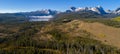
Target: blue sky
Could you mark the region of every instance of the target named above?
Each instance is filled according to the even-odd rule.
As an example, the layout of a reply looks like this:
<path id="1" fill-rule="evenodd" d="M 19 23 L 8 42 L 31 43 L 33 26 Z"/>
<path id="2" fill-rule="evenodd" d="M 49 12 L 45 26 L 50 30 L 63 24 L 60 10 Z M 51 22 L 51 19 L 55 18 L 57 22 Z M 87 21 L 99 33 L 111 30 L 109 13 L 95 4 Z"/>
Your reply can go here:
<path id="1" fill-rule="evenodd" d="M 32 11 L 44 9 L 51 9 L 56 10 L 63 11 L 67 9 L 69 9 L 70 6 L 81 7 L 94 7 L 100 5 L 104 8 L 106 9 L 110 9 L 113 10 L 119 7 L 120 7 L 120 0 L 0 0 L 0 12 L 17 12 L 28 11 Z"/>

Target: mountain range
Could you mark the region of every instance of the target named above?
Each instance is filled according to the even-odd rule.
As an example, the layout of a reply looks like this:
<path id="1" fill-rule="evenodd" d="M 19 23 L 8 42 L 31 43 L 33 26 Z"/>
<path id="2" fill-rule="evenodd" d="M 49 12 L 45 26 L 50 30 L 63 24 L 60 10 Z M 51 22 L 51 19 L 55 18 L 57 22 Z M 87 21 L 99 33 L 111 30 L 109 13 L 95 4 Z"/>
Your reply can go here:
<path id="1" fill-rule="evenodd" d="M 55 10 L 47 9 L 39 10 L 30 12 L 26 12 L 20 13 L 26 16 L 47 16 L 52 15 L 53 16 L 60 13 L 65 13 L 78 12 L 84 12 L 82 11 L 87 12 L 94 12 L 101 15 L 107 15 L 111 14 L 116 15 L 120 15 L 120 7 L 115 10 L 105 10 L 102 6 L 99 6 L 95 7 L 77 7 L 79 8 L 75 7 L 70 7 L 70 9 L 68 10 L 64 10 L 66 11 L 62 12 Z"/>
<path id="2" fill-rule="evenodd" d="M 116 14 L 120 15 L 120 7 L 118 8 L 115 9 L 117 10 L 105 10 L 102 6 L 92 7 L 77 7 L 79 8 L 72 6 L 74 7 L 70 7 L 70 9 L 63 12 L 65 12 L 70 13 L 68 12 L 73 12 L 86 11 L 91 11 L 95 12 L 99 14 L 103 14 L 101 15 L 106 14 L 112 14 L 110 13 L 115 14 Z M 44 16 L 51 15 L 55 15 L 59 13 L 63 13 L 62 12 L 55 10 L 47 9 L 43 9 L 41 10 L 34 11 L 28 12 L 19 12 L 17 13 L 22 14 L 28 16 Z"/>
<path id="3" fill-rule="evenodd" d="M 83 15 L 86 17 L 86 15 L 84 13 L 90 14 L 92 17 L 93 15 L 97 15 L 98 16 L 98 15 L 103 17 L 106 17 L 106 18 L 112 18 L 112 17 L 119 16 L 120 15 L 120 8 L 117 8 L 116 10 L 105 10 L 102 6 L 97 6 L 97 7 L 84 7 L 84 8 L 80 8 L 80 7 L 77 8 L 77 7 L 70 7 L 70 9 L 63 12 L 57 11 L 56 10 L 46 9 L 46 10 L 41 10 L 41 11 L 33 11 L 33 12 L 28 12 L 28 15 L 32 15 L 33 16 L 34 15 L 34 18 L 32 17 L 32 21 L 34 18 L 37 18 L 38 19 L 38 16 L 46 16 L 48 18 L 47 16 L 53 16 L 53 17 L 57 15 L 58 16 L 59 14 L 65 15 L 65 14 L 75 13 Z M 37 17 L 35 17 L 37 15 Z M 39 19 L 41 19 L 39 18 Z M 51 19 L 51 18 L 50 19 Z"/>
<path id="4" fill-rule="evenodd" d="M 25 16 L 23 17 L 30 19 L 28 20 L 39 21 L 40 20 L 47 21 L 53 17 L 53 18 L 57 15 L 58 16 L 60 14 L 64 14 L 62 13 L 66 14 L 73 13 L 81 14 L 86 16 L 87 15 L 83 13 L 88 13 L 92 16 L 95 15 L 104 16 L 110 18 L 111 17 L 120 16 L 120 7 L 115 10 L 105 10 L 102 6 L 92 7 L 87 7 L 81 8 L 83 7 L 78 7 L 78 8 L 73 6 L 72 8 L 71 6 L 69 10 L 66 10 L 63 12 L 55 10 L 47 9 L 40 10 L 28 12 L 24 12 L 12 13 L 1 13 L 0 16 L 2 15 L 6 15 L 6 14 L 10 15 L 19 16 Z M 43 19 L 46 18 L 46 20 Z M 42 18 L 43 17 L 45 18 Z"/>
<path id="5" fill-rule="evenodd" d="M 66 12 L 73 12 L 86 11 L 92 11 L 102 15 L 107 14 L 115 14 L 120 15 L 120 7 L 115 10 L 105 10 L 102 6 L 98 6 L 96 7 L 87 7 L 83 8 L 79 7 L 79 8 L 74 7 L 70 7 L 70 10 L 66 10 Z"/>

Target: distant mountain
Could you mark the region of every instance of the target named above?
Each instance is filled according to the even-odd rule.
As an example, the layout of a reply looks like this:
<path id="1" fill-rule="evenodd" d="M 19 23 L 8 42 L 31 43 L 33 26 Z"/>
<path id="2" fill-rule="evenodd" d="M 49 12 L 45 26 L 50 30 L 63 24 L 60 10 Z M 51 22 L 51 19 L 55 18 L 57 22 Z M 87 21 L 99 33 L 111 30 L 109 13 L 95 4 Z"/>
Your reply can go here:
<path id="1" fill-rule="evenodd" d="M 95 12 L 88 10 L 87 11 L 83 10 L 85 11 L 72 12 L 68 12 L 70 13 L 66 12 L 55 15 L 53 19 L 51 20 L 55 21 L 60 22 L 65 19 L 66 21 L 66 19 L 69 20 L 81 19 L 85 19 L 86 17 L 86 19 L 95 18 L 106 18 L 106 17 Z"/>
<path id="2" fill-rule="evenodd" d="M 119 12 L 120 11 L 120 7 L 115 10 L 117 12 Z"/>
<path id="3" fill-rule="evenodd" d="M 106 13 L 112 13 L 114 11 L 112 11 L 108 9 L 109 10 L 105 10 Z"/>
<path id="4" fill-rule="evenodd" d="M 30 12 L 26 12 L 20 13 L 23 15 L 27 17 L 28 19 L 29 17 L 29 21 L 47 21 L 52 18 L 53 18 L 53 16 L 61 12 L 58 11 L 49 9 L 45 9 L 43 10 L 39 10 Z"/>
<path id="5" fill-rule="evenodd" d="M 32 19 L 33 21 L 37 21 L 41 20 L 40 21 L 44 19 L 42 18 L 48 19 L 44 21 L 48 21 L 50 19 L 55 17 L 59 15 L 63 15 L 62 16 L 67 14 L 68 16 L 70 13 L 71 16 L 76 15 L 74 16 L 79 15 L 79 17 L 85 18 L 89 18 L 87 17 L 92 18 L 101 18 L 99 17 L 106 18 L 111 18 L 116 16 L 120 16 L 120 7 L 115 10 L 105 10 L 102 6 L 92 7 L 78 7 L 78 8 L 73 6 L 71 7 L 69 7 L 71 8 L 63 12 L 61 12 L 56 10 L 46 9 L 34 11 L 29 12 L 25 12 L 13 13 L 1 13 L 0 15 L 1 19 L 0 17 L 1 21 L 4 17 L 2 17 L 7 15 L 8 17 L 6 18 L 12 18 L 17 17 L 21 16 L 20 17 L 29 19 L 30 21 Z M 74 15 L 71 15 L 72 14 Z M 49 17 L 51 18 L 48 18 Z"/>
<path id="6" fill-rule="evenodd" d="M 114 13 L 118 15 L 120 15 L 120 7 L 116 9 Z"/>
<path id="7" fill-rule="evenodd" d="M 70 9 L 65 11 L 64 13 L 79 12 L 87 11 L 85 12 L 89 11 L 87 12 L 95 12 L 101 15 L 104 15 L 109 14 L 107 15 L 111 14 L 115 14 L 120 15 L 120 8 L 118 8 L 115 10 L 105 10 L 102 6 L 92 7 L 83 7 L 85 8 L 79 7 L 78 8 L 73 6 L 71 7 L 70 8 Z M 48 9 L 44 9 L 44 10 L 33 11 L 31 12 L 27 12 L 21 13 L 27 16 L 47 16 L 52 15 L 53 16 L 60 13 L 62 13 L 64 12 L 62 12 L 55 10 Z"/>
<path id="8" fill-rule="evenodd" d="M 59 11 L 48 9 L 42 9 L 44 10 L 40 10 L 29 12 L 22 12 L 21 14 L 28 16 L 45 16 L 50 15 L 54 15 L 59 13 Z"/>
<path id="9" fill-rule="evenodd" d="M 3 13 L 5 14 L 0 14 L 0 23 L 19 23 L 23 22 L 28 21 L 28 17 L 27 19 L 24 15 L 17 13 Z"/>
<path id="10" fill-rule="evenodd" d="M 67 13 L 71 13 L 71 12 L 92 11 L 102 15 L 104 15 L 104 14 L 111 14 L 112 13 L 112 14 L 119 14 L 120 15 L 120 7 L 115 10 L 109 10 L 109 9 L 108 10 L 105 10 L 102 6 L 97 6 L 97 7 L 78 7 L 78 8 L 73 6 L 71 7 L 70 8 L 70 9 L 65 11 Z M 60 11 L 57 11 L 57 10 L 51 10 L 51 9 L 42 9 L 43 10 L 31 11 L 31 12 L 20 12 L 20 13 L 15 13 L 15 14 L 21 14 L 21 15 L 25 15 L 25 16 L 48 16 L 48 15 L 53 15 L 53 16 L 55 15 L 61 13 Z M 63 12 L 62 13 L 63 13 Z"/>
<path id="11" fill-rule="evenodd" d="M 106 13 L 102 7 L 100 6 L 96 7 L 88 7 L 82 8 L 78 7 L 80 8 L 72 7 L 71 8 L 71 12 L 75 12 L 84 11 L 91 11 L 95 12 L 99 14 L 106 14 Z M 66 12 L 68 12 L 67 10 Z M 70 11 L 69 10 L 69 12 L 70 12 Z"/>
<path id="12" fill-rule="evenodd" d="M 96 12 L 100 14 L 106 14 L 106 13 L 102 7 L 101 6 L 97 6 L 99 7 L 91 8 L 91 10 Z"/>

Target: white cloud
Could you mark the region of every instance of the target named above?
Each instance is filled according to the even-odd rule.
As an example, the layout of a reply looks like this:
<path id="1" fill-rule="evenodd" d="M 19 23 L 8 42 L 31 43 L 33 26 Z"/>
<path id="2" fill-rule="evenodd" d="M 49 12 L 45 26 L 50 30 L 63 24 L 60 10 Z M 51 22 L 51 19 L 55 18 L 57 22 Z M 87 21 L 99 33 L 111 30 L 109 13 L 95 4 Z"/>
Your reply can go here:
<path id="1" fill-rule="evenodd" d="M 47 16 L 29 16 L 32 18 L 53 18 L 53 16 L 51 15 Z"/>
<path id="2" fill-rule="evenodd" d="M 28 21 L 48 21 L 52 18 L 54 17 L 51 15 L 47 15 L 49 16 L 30 16 L 30 20 Z"/>

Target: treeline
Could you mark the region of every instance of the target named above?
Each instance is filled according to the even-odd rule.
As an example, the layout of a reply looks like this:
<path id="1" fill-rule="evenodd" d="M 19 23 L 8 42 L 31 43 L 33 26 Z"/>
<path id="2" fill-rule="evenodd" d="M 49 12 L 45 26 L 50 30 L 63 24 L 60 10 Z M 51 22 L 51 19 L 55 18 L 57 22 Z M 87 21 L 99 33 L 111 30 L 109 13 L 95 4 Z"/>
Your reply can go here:
<path id="1" fill-rule="evenodd" d="M 106 25 L 118 28 L 120 28 L 120 22 L 118 21 L 113 20 L 110 18 L 101 19 L 103 18 L 97 18 L 99 19 L 83 19 L 83 21 L 93 23 L 93 22 L 97 22 L 102 23 Z"/>

